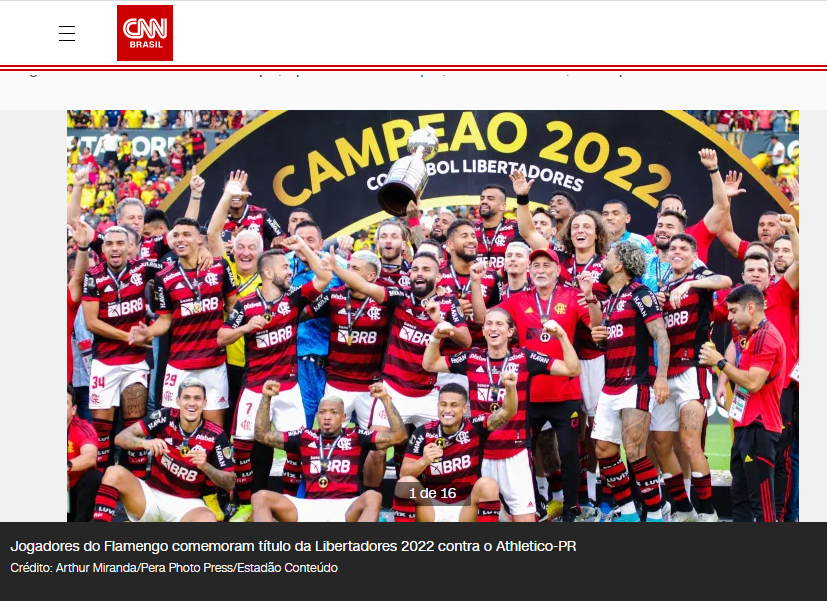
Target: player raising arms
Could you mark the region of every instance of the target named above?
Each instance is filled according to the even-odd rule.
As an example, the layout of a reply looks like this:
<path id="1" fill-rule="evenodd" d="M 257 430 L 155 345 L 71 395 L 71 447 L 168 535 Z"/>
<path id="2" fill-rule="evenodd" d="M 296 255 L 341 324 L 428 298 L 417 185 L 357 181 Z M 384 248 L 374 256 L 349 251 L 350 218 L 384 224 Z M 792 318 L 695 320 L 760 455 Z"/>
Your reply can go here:
<path id="1" fill-rule="evenodd" d="M 203 413 L 207 402 L 205 385 L 195 378 L 187 378 L 180 383 L 176 403 L 178 408 L 166 408 L 155 412 L 118 434 L 115 441 L 118 446 L 128 449 L 140 449 L 152 452 L 156 459 L 148 482 L 141 481 L 120 465 L 107 468 L 97 495 L 92 521 L 112 522 L 119 497 L 131 522 L 213 522 L 217 519 L 201 498 L 202 488 L 207 480 L 226 490 L 231 490 L 234 485 L 232 454 L 227 437 L 220 426 L 205 419 Z"/>
<path id="2" fill-rule="evenodd" d="M 339 397 L 327 396 L 320 400 L 317 416 L 319 428 L 311 430 L 302 427 L 289 433 L 271 429 L 271 398 L 279 395 L 279 383 L 269 379 L 264 385 L 256 417 L 255 428 L 255 441 L 275 448 L 300 453 L 302 474 L 306 485 L 306 498 L 300 499 L 265 490 L 254 493 L 252 500 L 255 522 L 312 522 L 377 522 L 381 506 L 381 494 L 373 489 L 359 494 L 362 459 L 366 451 L 382 451 L 405 440 L 406 434 L 402 420 L 384 386 L 380 383 L 373 383 L 370 388 L 371 395 L 382 402 L 387 413 L 391 430 L 387 432 L 343 428 L 349 417 L 344 411 L 344 403 Z"/>
<path id="3" fill-rule="evenodd" d="M 268 380 L 277 377 L 282 383 L 273 407 L 277 412 L 276 427 L 284 431 L 295 430 L 305 423 L 302 399 L 297 380 L 297 327 L 302 309 L 318 298 L 330 281 L 332 273 L 324 268 L 316 255 L 300 237 L 296 236 L 283 240 L 284 247 L 297 253 L 306 259 L 316 277 L 300 287 L 291 287 L 291 270 L 283 251 L 270 249 L 256 259 L 262 284 L 255 293 L 238 302 L 217 334 L 218 345 L 224 347 L 244 337 L 246 346 L 247 369 L 243 388 L 237 404 L 233 437 L 233 448 L 236 461 L 238 510 L 230 521 L 248 521 L 252 514 L 251 499 L 253 473 L 250 464 L 254 435 L 254 421 L 263 387 Z M 298 486 L 298 474 L 288 468 L 284 473 L 287 490 L 295 490 Z"/>
<path id="4" fill-rule="evenodd" d="M 714 522 L 718 519 L 713 506 L 709 464 L 702 448 L 705 411 L 705 402 L 712 397 L 712 369 L 697 365 L 701 347 L 709 341 L 714 291 L 731 287 L 733 281 L 729 277 L 715 274 L 703 267 L 693 268 L 693 262 L 697 257 L 697 243 L 692 236 L 682 233 L 672 236 L 668 253 L 672 274 L 663 292 L 658 294 L 670 342 L 670 354 L 668 374 L 669 398 L 663 403 L 652 406 L 651 430 L 654 435 L 655 446 L 664 481 L 677 510 L 671 521 L 678 522 L 695 521 Z M 681 444 L 690 461 L 693 484 L 699 497 L 698 516 L 694 514 L 691 503 L 687 495 L 680 467 L 673 451 L 674 437 L 679 432 Z"/>
<path id="5" fill-rule="evenodd" d="M 438 419 L 424 424 L 416 429 L 410 439 L 402 467 L 400 479 L 395 488 L 394 513 L 396 522 L 497 522 L 500 513 L 499 487 L 493 478 L 480 476 L 482 450 L 491 432 L 506 425 L 518 410 L 517 374 L 506 370 L 499 378 L 505 389 L 503 405 L 491 413 L 482 414 L 469 420 L 464 417 L 468 403 L 468 393 L 461 385 L 450 383 L 440 390 L 438 404 Z"/>
<path id="6" fill-rule="evenodd" d="M 535 522 L 535 508 L 528 434 L 527 397 L 530 376 L 541 374 L 572 377 L 579 375 L 579 364 L 576 353 L 564 330 L 552 320 L 545 322 L 544 330 L 557 339 L 563 347 L 564 360 L 555 360 L 542 353 L 524 348 L 509 348 L 509 341 L 516 332 L 510 314 L 501 307 L 488 310 L 483 327 L 486 344 L 448 357 L 439 356 L 439 341 L 446 335 L 440 327 L 436 328 L 423 358 L 423 367 L 431 372 L 460 374 L 468 376 L 471 416 L 490 415 L 502 406 L 504 397 L 503 378 L 506 373 L 517 373 L 517 387 L 518 405 L 515 415 L 502 427 L 491 433 L 483 447 L 482 474 L 497 481 L 501 493 L 515 521 Z"/>

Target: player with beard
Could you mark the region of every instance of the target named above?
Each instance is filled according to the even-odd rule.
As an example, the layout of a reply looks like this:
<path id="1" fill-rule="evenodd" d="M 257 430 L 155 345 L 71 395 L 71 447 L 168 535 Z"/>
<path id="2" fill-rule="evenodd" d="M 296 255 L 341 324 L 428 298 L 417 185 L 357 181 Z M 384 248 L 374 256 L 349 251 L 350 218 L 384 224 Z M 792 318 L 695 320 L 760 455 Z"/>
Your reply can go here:
<path id="1" fill-rule="evenodd" d="M 785 343 L 787 369 L 780 401 L 782 423 L 784 427 L 777 448 L 775 475 L 775 490 L 776 512 L 779 520 L 784 520 L 786 513 L 786 504 L 791 488 L 791 481 L 789 453 L 795 434 L 799 393 L 798 374 L 799 349 L 798 339 L 799 271 L 799 233 L 791 215 L 781 215 L 778 219 L 787 232 L 794 261 L 785 270 L 775 283 L 771 282 L 771 260 L 762 254 L 748 254 L 744 262 L 743 280 L 745 284 L 753 284 L 763 293 L 765 303 L 764 312 L 767 318 L 780 333 Z M 725 355 L 730 360 L 738 356 L 740 337 L 736 331 Z M 726 399 L 721 397 L 728 381 L 725 373 L 719 376 L 719 385 L 716 394 L 719 405 Z M 721 323 L 726 315 L 720 302 L 715 308 L 713 316 L 715 323 Z"/>
<path id="2" fill-rule="evenodd" d="M 581 423 L 580 470 L 580 519 L 588 519 L 593 513 L 594 502 L 596 498 L 596 478 L 597 458 L 591 433 L 598 400 L 604 384 L 605 372 L 604 352 L 592 340 L 590 328 L 579 325 L 575 345 L 581 364 L 580 382 L 583 402 L 582 412 L 586 418 Z M 593 282 L 592 289 L 595 297 L 602 302 L 608 297 L 608 288 L 599 282 L 605 253 L 609 248 L 608 232 L 600 215 L 594 211 L 584 210 L 576 213 L 569 219 L 560 236 L 560 243 L 566 254 L 561 255 L 561 280 L 567 285 L 579 287 L 578 277 L 582 274 L 590 275 Z"/>
<path id="3" fill-rule="evenodd" d="M 528 260 L 531 250 L 525 242 L 511 242 L 506 249 L 504 271 L 506 277 L 500 281 L 500 299 L 506 299 L 515 294 L 528 290 L 531 285 L 528 276 L 529 260 Z"/>
<path id="4" fill-rule="evenodd" d="M 256 440 L 271 447 L 300 455 L 301 472 L 306 484 L 307 498 L 298 499 L 266 490 L 259 491 L 253 496 L 254 522 L 271 522 L 275 519 L 282 522 L 377 522 L 383 497 L 374 489 L 359 494 L 363 459 L 367 452 L 381 452 L 405 440 L 406 432 L 400 416 L 385 388 L 381 383 L 373 383 L 370 388 L 371 396 L 382 403 L 390 424 L 390 430 L 382 432 L 346 428 L 348 416 L 341 398 L 333 396 L 322 397 L 318 407 L 318 429 L 301 428 L 293 431 L 279 431 L 279 425 L 272 426 L 271 398 L 279 395 L 279 382 L 272 380 L 265 383 L 256 416 L 255 429 Z M 275 420 L 280 419 L 276 411 Z"/>
<path id="5" fill-rule="evenodd" d="M 652 396 L 658 404 L 665 402 L 669 395 L 667 376 L 669 363 L 670 343 L 658 302 L 650 290 L 634 280 L 643 273 L 646 261 L 644 252 L 632 242 L 618 242 L 604 258 L 600 281 L 610 287 L 611 295 L 607 302 L 601 325 L 591 328 L 596 343 L 605 343 L 606 377 L 596 411 L 593 433 L 602 477 L 610 484 L 615 501 L 622 515 L 615 521 L 640 522 L 632 500 L 628 473 L 619 453 L 621 442 L 640 490 L 647 513 L 647 521 L 662 522 L 662 503 L 657 470 L 646 454 Z M 658 360 L 657 373 L 653 359 L 653 341 L 657 343 Z"/>
<path id="6" fill-rule="evenodd" d="M 769 211 L 764 213 L 760 216 L 757 231 L 757 240 L 772 248 L 777 238 L 784 234 L 784 228 L 779 220 L 780 214 L 773 211 Z M 732 229 L 731 219 L 718 234 L 718 237 L 730 253 L 739 260 L 743 261 L 747 253 L 750 242 L 741 239 Z"/>
<path id="7" fill-rule="evenodd" d="M 723 182 L 719 170 L 716 150 L 702 149 L 699 154 L 702 165 L 707 169 L 710 175 L 712 186 L 713 205 L 702 219 L 696 223 L 685 228 L 685 233 L 694 237 L 697 245 L 697 253 L 699 262 L 704 264 L 708 261 L 709 249 L 716 236 L 721 237 L 727 229 L 732 230 L 730 207 L 731 199 L 746 192 L 740 187 L 743 175 L 730 171 Z M 666 211 L 673 211 L 687 217 L 681 197 L 676 194 L 667 194 L 662 197 L 658 213 L 658 220 Z M 647 240 L 653 244 L 661 252 L 668 253 L 668 243 L 664 240 L 659 245 L 657 227 L 655 234 L 647 236 Z M 666 243 L 666 250 L 660 249 Z M 684 218 L 684 225 L 688 222 Z"/>
<path id="8" fill-rule="evenodd" d="M 617 242 L 631 242 L 635 244 L 648 255 L 654 254 L 654 249 L 647 239 L 640 235 L 627 230 L 627 225 L 631 220 L 631 216 L 625 203 L 619 200 L 609 200 L 604 203 L 602 214 L 610 246 L 614 246 Z"/>
<path id="9" fill-rule="evenodd" d="M 395 221 L 385 221 L 378 226 L 375 236 L 377 252 L 382 262 L 382 271 L 376 284 L 388 287 L 408 288 L 410 284 L 410 264 L 403 257 L 403 251 L 406 244 L 404 232 L 400 223 Z"/>
<path id="10" fill-rule="evenodd" d="M 670 356 L 668 374 L 669 396 L 665 402 L 652 407 L 651 430 L 662 476 L 677 511 L 670 519 L 675 522 L 718 522 L 713 505 L 709 462 L 703 453 L 703 434 L 705 429 L 706 401 L 711 397 L 712 371 L 698 364 L 700 348 L 710 340 L 711 330 L 710 314 L 713 302 L 713 291 L 732 287 L 731 278 L 713 273 L 704 267 L 693 268 L 692 264 L 697 255 L 697 246 L 694 238 L 686 234 L 676 234 L 671 241 L 668 255 L 672 269 L 672 275 L 663 292 L 656 295 L 663 309 L 663 315 L 670 341 Z M 698 513 L 694 512 L 683 481 L 682 471 L 673 449 L 677 432 L 690 464 L 692 481 L 699 499 Z"/>
<path id="11" fill-rule="evenodd" d="M 501 374 L 501 382 L 505 390 L 503 405 L 490 414 L 483 414 L 469 419 L 465 417 L 468 407 L 468 392 L 462 386 L 452 383 L 440 390 L 437 410 L 438 418 L 417 428 L 409 440 L 399 480 L 395 488 L 394 511 L 395 522 L 497 522 L 500 512 L 499 487 L 493 478 L 480 476 L 482 451 L 489 439 L 489 434 L 505 426 L 518 411 L 517 375 L 512 370 Z"/>
<path id="12" fill-rule="evenodd" d="M 530 256 L 530 275 L 536 290 L 515 294 L 498 305 L 510 314 L 516 327 L 520 345 L 534 351 L 539 351 L 555 359 L 563 359 L 562 345 L 543 329 L 545 322 L 552 318 L 565 330 L 570 342 L 575 341 L 577 324 L 581 323 L 586 327 L 600 323 L 601 317 L 599 301 L 592 295 L 592 275 L 582 274 L 578 276 L 581 288 L 586 300 L 585 306 L 578 305 L 580 291 L 572 287 L 558 286 L 559 258 L 554 250 L 546 248 L 532 252 Z M 579 474 L 579 413 L 582 396 L 578 379 L 546 375 L 534 377 L 531 382 L 529 411 L 533 445 L 537 444 L 538 435 L 544 425 L 548 422 L 556 430 L 562 470 L 563 496 L 563 510 L 565 514 L 577 515 Z M 480 285 L 472 283 L 471 292 L 475 318 L 481 323 L 486 311 Z M 537 501 L 541 519 L 545 517 L 544 504 L 538 496 Z M 471 273 L 482 273 L 484 266 L 475 263 Z"/>
<path id="13" fill-rule="evenodd" d="M 199 380 L 189 377 L 180 382 L 175 407 L 158 410 L 118 434 L 115 443 L 123 448 L 151 452 L 155 457 L 149 482 L 144 482 L 119 465 L 107 468 L 97 494 L 92 521 L 111 522 L 120 497 L 130 522 L 213 522 L 217 519 L 200 497 L 207 481 L 226 490 L 232 490 L 234 483 L 232 454 L 226 435 L 220 426 L 207 420 L 203 414 L 206 403 L 206 388 Z"/>
<path id="14" fill-rule="evenodd" d="M 668 258 L 669 245 L 673 236 L 685 232 L 686 217 L 681 213 L 675 211 L 667 210 L 659 215 L 655 231 L 655 242 L 657 250 L 656 254 L 647 256 L 645 270 L 642 276 L 642 283 L 654 293 L 663 291 L 672 274 L 672 268 Z M 693 263 L 693 269 L 706 266 L 700 260 L 696 259 Z"/>
<path id="15" fill-rule="evenodd" d="M 448 210 L 442 210 L 437 216 L 431 229 L 431 238 L 441 244 L 445 244 L 447 240 L 447 232 L 448 228 L 457 218 L 454 213 Z"/>
<path id="16" fill-rule="evenodd" d="M 732 291 L 727 297 L 729 321 L 739 333 L 738 351 L 734 364 L 723 356 L 713 347 L 703 346 L 700 350 L 700 364 L 718 367 L 737 387 L 729 413 L 735 424 L 730 466 L 732 477 L 731 493 L 733 522 L 748 521 L 773 522 L 777 519 L 776 509 L 779 499 L 778 491 L 774 491 L 777 480 L 777 447 L 784 428 L 780 407 L 785 375 L 789 372 L 783 335 L 765 314 L 765 298 L 756 285 L 746 284 Z M 768 280 L 768 269 L 764 278 Z"/>
<path id="17" fill-rule="evenodd" d="M 236 485 L 239 509 L 230 521 L 237 522 L 249 521 L 252 516 L 251 497 L 254 466 L 250 467 L 250 458 L 253 448 L 255 417 L 263 386 L 268 379 L 275 377 L 281 382 L 281 390 L 274 405 L 276 427 L 284 431 L 299 429 L 305 422 L 304 407 L 297 375 L 297 346 L 299 317 L 303 309 L 318 298 L 330 282 L 331 272 L 324 268 L 316 255 L 300 237 L 294 236 L 282 241 L 285 248 L 302 256 L 316 276 L 300 287 L 291 287 L 292 275 L 285 255 L 280 250 L 270 250 L 260 255 L 257 262 L 262 284 L 255 294 L 247 297 L 237 304 L 217 334 L 218 345 L 224 347 L 243 337 L 245 341 L 247 365 L 243 388 L 236 407 L 233 447 L 236 464 Z M 284 476 L 286 490 L 299 485 L 290 478 L 299 478 L 287 463 Z"/>
<path id="18" fill-rule="evenodd" d="M 506 425 L 491 434 L 484 446 L 482 474 L 496 480 L 509 511 L 516 521 L 535 521 L 535 503 L 527 432 L 528 412 L 527 397 L 530 377 L 543 374 L 576 378 L 580 370 L 576 354 L 563 329 L 552 320 L 545 323 L 544 330 L 557 339 L 563 348 L 564 361 L 554 360 L 544 354 L 522 348 L 509 348 L 509 341 L 516 332 L 510 314 L 502 308 L 489 309 L 485 319 L 483 344 L 449 357 L 439 356 L 438 342 L 445 334 L 437 327 L 431 337 L 437 344 L 429 344 L 423 358 L 423 367 L 431 372 L 460 374 L 468 378 L 471 416 L 488 415 L 500 408 L 504 395 L 502 374 L 517 373 L 518 410 Z"/>
<path id="19" fill-rule="evenodd" d="M 146 327 L 145 287 L 147 283 L 165 268 L 164 264 L 148 260 L 137 261 L 128 258 L 128 233 L 123 227 L 113 226 L 104 234 L 103 251 L 103 262 L 88 270 L 84 276 L 82 302 L 86 327 L 94 336 L 93 350 L 90 375 L 89 405 L 98 439 L 98 468 L 102 473 L 109 463 L 110 439 L 116 407 L 120 407 L 126 429 L 130 427 L 146 415 L 149 367 L 146 361 L 146 344 L 133 344 L 130 340 L 130 329 L 139 325 Z M 146 476 L 147 454 L 139 450 L 128 453 L 128 464 L 138 479 Z"/>
<path id="20" fill-rule="evenodd" d="M 478 243 L 477 258 L 483 261 L 490 268 L 499 270 L 503 267 L 505 251 L 509 243 L 516 241 L 522 241 L 517 222 L 503 217 L 506 207 L 506 190 L 501 186 L 492 184 L 485 187 L 480 194 L 479 214 L 481 219 L 474 222 L 474 227 Z"/>

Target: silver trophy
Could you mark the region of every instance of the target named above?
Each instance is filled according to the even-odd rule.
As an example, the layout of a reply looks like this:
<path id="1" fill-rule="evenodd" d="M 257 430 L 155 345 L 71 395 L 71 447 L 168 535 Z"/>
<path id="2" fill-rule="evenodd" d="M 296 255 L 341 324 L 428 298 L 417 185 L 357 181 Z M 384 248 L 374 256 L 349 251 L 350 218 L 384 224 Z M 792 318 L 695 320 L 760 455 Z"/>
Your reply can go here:
<path id="1" fill-rule="evenodd" d="M 392 215 L 400 217 L 405 215 L 407 206 L 410 201 L 418 202 L 428 182 L 428 175 L 425 162 L 437 154 L 439 142 L 436 136 L 434 128 L 428 127 L 415 131 L 408 137 L 407 148 L 410 154 L 397 160 L 390 168 L 385 182 L 378 192 L 378 198 L 381 208 Z"/>

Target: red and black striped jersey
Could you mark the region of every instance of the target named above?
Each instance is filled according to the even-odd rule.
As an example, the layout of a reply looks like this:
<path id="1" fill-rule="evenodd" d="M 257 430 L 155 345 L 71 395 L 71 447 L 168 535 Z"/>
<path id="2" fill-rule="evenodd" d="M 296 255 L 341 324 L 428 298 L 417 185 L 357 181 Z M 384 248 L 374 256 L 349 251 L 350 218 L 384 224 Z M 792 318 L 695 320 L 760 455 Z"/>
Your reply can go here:
<path id="1" fill-rule="evenodd" d="M 450 261 L 440 265 L 440 276 L 437 280 L 436 286 L 439 293 L 453 295 L 470 302 L 471 298 L 470 288 L 471 282 L 469 273 L 462 274 L 456 271 Z M 493 307 L 500 303 L 500 290 L 499 286 L 501 279 L 496 271 L 489 269 L 481 280 L 481 288 L 487 307 Z M 472 344 L 485 345 L 485 341 L 481 325 L 475 324 L 473 313 L 466 318 L 472 337 Z M 451 355 L 462 350 L 454 344 L 446 344 L 445 355 Z"/>
<path id="2" fill-rule="evenodd" d="M 485 228 L 483 222 L 480 218 L 473 223 L 478 243 L 477 259 L 484 261 L 489 268 L 499 270 L 504 267 L 504 259 L 507 246 L 513 241 L 524 241 L 519 232 L 517 220 L 503 218 L 497 226 L 490 228 Z"/>
<path id="3" fill-rule="evenodd" d="M 490 433 L 484 448 L 484 457 L 492 459 L 504 459 L 518 454 L 522 449 L 527 447 L 528 437 L 527 431 L 528 419 L 527 413 L 529 381 L 531 376 L 547 374 L 553 361 L 548 355 L 519 347 L 510 349 L 509 355 L 503 359 L 487 359 L 487 348 L 476 347 L 459 353 L 447 359 L 450 372 L 468 376 L 470 408 L 472 417 L 480 415 L 489 415 L 503 405 L 505 398 L 505 387 L 499 384 L 504 362 L 506 371 L 517 373 L 518 412 L 500 428 Z"/>
<path id="4" fill-rule="evenodd" d="M 577 263 L 575 256 L 564 253 L 558 253 L 561 262 L 559 279 L 565 285 L 579 288 L 576 279 L 581 273 L 588 273 L 592 276 L 594 296 L 601 302 L 605 301 L 609 294 L 608 286 L 598 283 L 603 270 L 602 262 L 605 255 L 595 255 L 587 262 L 583 264 Z M 593 341 L 590 327 L 578 324 L 574 345 L 581 360 L 589 360 L 601 357 L 605 353 Z"/>
<path id="5" fill-rule="evenodd" d="M 389 326 L 389 308 L 368 297 L 364 299 L 357 299 L 350 297 L 348 287 L 342 286 L 325 291 L 311 306 L 308 311 L 311 317 L 330 317 L 331 323 L 327 375 L 327 381 L 332 383 L 338 389 L 356 392 L 365 392 L 373 382 L 381 379 L 382 363 L 387 343 Z"/>
<path id="6" fill-rule="evenodd" d="M 246 360 L 245 387 L 259 393 L 268 379 L 278 380 L 281 384 L 281 390 L 290 390 L 297 383 L 297 346 L 298 322 L 302 310 L 320 295 L 311 280 L 300 287 L 294 287 L 279 299 L 268 304 L 269 308 L 265 306 L 261 293 L 251 294 L 238 301 L 221 327 L 236 329 L 248 323 L 253 317 L 271 315 L 270 320 L 263 328 L 245 336 L 245 356 Z"/>
<path id="7" fill-rule="evenodd" d="M 663 316 L 656 298 L 646 286 L 637 282 L 632 282 L 624 287 L 617 295 L 610 296 L 604 307 L 604 323 L 608 330 L 605 358 L 606 375 L 603 390 L 606 394 L 620 395 L 634 385 L 651 386 L 654 382 L 656 372 L 654 362 L 654 342 L 647 328 L 648 323 Z"/>
<path id="8" fill-rule="evenodd" d="M 401 268 L 394 271 L 389 271 L 383 266 L 382 270 L 376 281 L 377 285 L 388 287 L 400 288 L 407 291 L 410 287 L 410 265 L 407 261 L 403 260 Z"/>
<path id="9" fill-rule="evenodd" d="M 340 437 L 321 436 L 319 430 L 302 429 L 283 433 L 284 441 L 284 450 L 289 453 L 299 453 L 301 458 L 301 467 L 306 489 L 306 499 L 341 499 L 358 497 L 361 490 L 361 465 L 364 456 L 368 451 L 377 449 L 375 443 L 378 432 L 359 429 L 342 429 Z M 319 482 L 323 475 L 327 478 L 328 486 L 322 487 Z M 327 464 L 326 469 L 322 467 L 323 461 Z"/>
<path id="10" fill-rule="evenodd" d="M 213 264 L 206 272 L 199 269 L 184 270 L 178 262 L 168 264 L 155 278 L 155 295 L 154 312 L 159 315 L 172 313 L 171 340 L 169 364 L 178 369 L 193 370 L 212 368 L 224 363 L 227 351 L 217 343 L 217 333 L 222 324 L 225 299 L 236 295 L 236 286 L 231 268 L 224 259 L 214 258 Z M 201 297 L 199 303 L 197 293 L 199 289 Z"/>
<path id="11" fill-rule="evenodd" d="M 541 352 L 555 359 L 563 359 L 562 346 L 557 339 L 543 330 L 543 318 L 554 320 L 565 330 L 570 341 L 574 342 L 578 323 L 587 328 L 591 322 L 588 307 L 578 305 L 579 290 L 561 285 L 556 285 L 550 299 L 538 302 L 538 295 L 535 291 L 518 293 L 503 301 L 499 306 L 507 311 L 512 317 L 517 333 L 520 345 L 528 349 Z M 582 399 L 579 377 L 569 378 L 561 376 L 542 375 L 532 378 L 530 386 L 530 399 L 531 403 L 576 400 Z"/>
<path id="12" fill-rule="evenodd" d="M 688 293 L 681 299 L 679 309 L 674 308 L 668 299 L 662 309 L 663 315 L 670 341 L 670 360 L 668 373 L 670 377 L 684 372 L 691 367 L 697 367 L 700 348 L 710 339 L 711 317 L 714 291 L 694 288 L 690 288 Z M 692 270 L 680 278 L 667 282 L 665 292 L 667 300 L 671 291 L 686 282 L 703 279 L 714 274 L 703 266 Z"/>
<path id="13" fill-rule="evenodd" d="M 167 241 L 167 234 L 153 237 L 144 237 L 140 249 L 140 258 L 147 259 L 159 259 L 165 255 L 171 250 Z"/>
<path id="14" fill-rule="evenodd" d="M 457 431 L 451 436 L 442 436 L 445 440 L 442 457 L 437 461 L 430 464 L 421 474 L 419 478 L 426 489 L 437 491 L 436 499 L 445 504 L 458 504 L 464 502 L 470 495 L 474 485 L 480 477 L 483 448 L 490 434 L 487 427 L 488 415 L 481 415 L 464 420 Z M 425 447 L 440 437 L 439 421 L 432 421 L 424 424 L 416 429 L 410 439 L 404 457 L 418 462 L 423 456 Z"/>
<path id="15" fill-rule="evenodd" d="M 179 423 L 179 408 L 168 408 L 155 411 L 139 422 L 146 437 L 165 441 L 169 450 L 158 461 L 154 459 L 150 478 L 147 483 L 151 488 L 170 495 L 182 498 L 201 498 L 207 478 L 205 474 L 186 458 L 190 451 L 200 448 L 206 452 L 208 463 L 217 469 L 231 473 L 235 471 L 231 445 L 226 433 L 215 423 L 202 419 L 202 423 L 186 440 Z"/>
<path id="16" fill-rule="evenodd" d="M 112 273 L 105 262 L 92 268 L 85 274 L 82 301 L 99 303 L 98 318 L 103 322 L 126 333 L 146 319 L 145 285 L 167 266 L 159 262 L 144 260 L 130 260 L 120 274 Z M 107 338 L 100 335 L 94 335 L 93 357 L 106 365 L 120 365 L 138 363 L 146 359 L 146 348 Z"/>
<path id="17" fill-rule="evenodd" d="M 265 244 L 265 248 L 269 247 L 271 239 L 285 235 L 277 221 L 270 215 L 267 209 L 255 206 L 248 203 L 245 207 L 243 214 L 237 219 L 228 214 L 223 230 L 232 232 L 238 227 L 242 227 L 260 234 Z"/>
<path id="18" fill-rule="evenodd" d="M 435 295 L 425 300 L 414 300 L 413 294 L 394 288 L 386 288 L 386 304 L 393 309 L 389 342 L 383 369 L 385 380 L 391 383 L 396 390 L 409 397 L 420 397 L 432 392 L 437 377 L 422 368 L 422 358 L 436 324 L 426 312 L 425 305 L 432 300 L 438 303 L 444 320 L 458 328 L 467 328 L 467 324 L 460 310 L 458 299 L 453 296 L 441 296 Z"/>
<path id="19" fill-rule="evenodd" d="M 515 290 L 511 289 L 508 279 L 507 275 L 501 279 L 498 285 L 500 299 L 503 301 L 521 292 L 535 290 L 529 277 L 526 281 L 523 287 Z"/>

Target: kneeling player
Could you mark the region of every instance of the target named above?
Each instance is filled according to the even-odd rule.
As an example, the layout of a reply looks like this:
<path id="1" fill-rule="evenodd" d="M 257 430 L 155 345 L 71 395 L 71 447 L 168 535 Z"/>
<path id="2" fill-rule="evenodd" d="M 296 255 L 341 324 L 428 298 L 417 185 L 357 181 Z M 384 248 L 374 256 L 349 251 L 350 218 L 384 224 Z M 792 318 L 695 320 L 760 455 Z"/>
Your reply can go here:
<path id="1" fill-rule="evenodd" d="M 269 491 L 259 491 L 252 496 L 253 518 L 255 522 L 307 522 L 377 522 L 381 506 L 381 494 L 371 489 L 357 496 L 362 470 L 361 462 L 367 451 L 382 451 L 405 440 L 406 436 L 405 426 L 382 383 L 374 383 L 370 388 L 371 395 L 383 403 L 391 428 L 389 432 L 342 428 L 349 418 L 345 413 L 343 399 L 330 396 L 321 399 L 317 414 L 319 429 L 302 429 L 290 432 L 271 431 L 270 399 L 279 393 L 279 383 L 271 380 L 265 383 L 256 417 L 255 440 L 272 447 L 300 454 L 302 471 L 306 486 L 306 499 L 300 499 Z"/>
<path id="2" fill-rule="evenodd" d="M 492 477 L 480 477 L 482 449 L 490 432 L 504 426 L 517 412 L 517 374 L 511 370 L 500 374 L 500 381 L 506 389 L 503 406 L 489 414 L 482 414 L 469 420 L 464 417 L 468 403 L 468 394 L 465 388 L 452 382 L 440 389 L 437 412 L 438 420 L 429 422 L 417 428 L 410 439 L 401 470 L 401 476 L 395 490 L 394 511 L 395 522 L 497 522 L 500 513 L 499 487 Z"/>
<path id="3" fill-rule="evenodd" d="M 231 449 L 228 438 L 219 425 L 204 419 L 203 412 L 207 402 L 205 384 L 194 378 L 187 378 L 179 385 L 177 402 L 178 408 L 168 408 L 157 411 L 120 433 L 114 442 L 123 449 L 144 449 L 154 454 L 156 461 L 153 465 L 149 482 L 142 481 L 120 465 L 107 468 L 97 494 L 92 521 L 111 522 L 120 496 L 130 522 L 216 522 L 216 517 L 200 497 L 207 478 L 216 485 L 226 490 L 233 489 L 235 480 Z"/>

